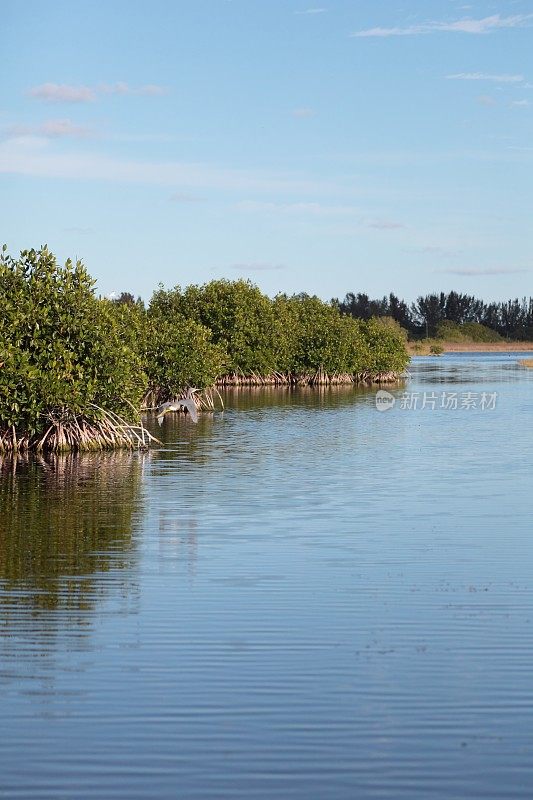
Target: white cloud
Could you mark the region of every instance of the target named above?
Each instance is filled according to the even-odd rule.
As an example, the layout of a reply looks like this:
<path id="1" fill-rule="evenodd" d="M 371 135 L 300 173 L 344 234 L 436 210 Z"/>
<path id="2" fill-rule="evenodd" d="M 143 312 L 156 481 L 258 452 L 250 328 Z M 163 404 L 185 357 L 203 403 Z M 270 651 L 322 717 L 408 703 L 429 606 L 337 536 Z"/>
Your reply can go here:
<path id="1" fill-rule="evenodd" d="M 81 86 L 75 86 L 64 84 L 47 83 L 31 88 L 28 93 L 34 98 L 51 103 L 87 103 L 94 102 L 98 95 L 147 96 L 160 96 L 168 92 L 164 87 L 152 84 L 145 85 L 138 87 L 130 87 L 127 83 L 119 82 L 114 84 L 102 84 L 97 87 Z"/>
<path id="2" fill-rule="evenodd" d="M 300 119 L 309 118 L 315 116 L 316 112 L 312 108 L 306 107 L 301 107 L 293 110 L 291 115 L 295 117 Z"/>
<path id="3" fill-rule="evenodd" d="M 57 119 L 43 122 L 38 128 L 38 133 L 51 137 L 67 137 L 84 138 L 91 135 L 90 129 L 84 126 L 77 125 L 73 123 L 68 119 Z"/>
<path id="4" fill-rule="evenodd" d="M 29 94 L 34 98 L 48 102 L 75 103 L 82 103 L 93 102 L 96 98 L 95 90 L 87 86 L 75 86 L 62 84 L 48 83 L 43 84 L 29 89 Z"/>
<path id="5" fill-rule="evenodd" d="M 511 106 L 516 107 L 528 107 L 530 106 L 530 102 L 526 99 L 522 99 L 520 100 L 516 100 L 511 103 Z"/>
<path id="6" fill-rule="evenodd" d="M 51 119 L 40 124 L 31 126 L 27 125 L 16 125 L 10 126 L 5 129 L 6 133 L 9 138 L 34 137 L 57 138 L 89 138 L 92 134 L 91 128 L 74 124 L 68 119 Z"/>
<path id="7" fill-rule="evenodd" d="M 498 14 L 479 19 L 466 18 L 450 22 L 444 22 L 434 21 L 412 25 L 405 27 L 395 27 L 389 28 L 377 27 L 352 33 L 351 37 L 379 37 L 384 38 L 394 36 L 408 36 L 444 32 L 454 32 L 474 34 L 486 34 L 499 29 L 524 27 L 533 18 L 533 14 L 522 14 L 505 17 Z"/>
<path id="8" fill-rule="evenodd" d="M 192 204 L 204 202 L 205 198 L 190 193 L 184 192 L 175 192 L 169 197 L 170 201 L 174 203 L 185 204 Z"/>
<path id="9" fill-rule="evenodd" d="M 175 161 L 138 161 L 121 159 L 92 152 L 59 152 L 47 138 L 32 136 L 23 136 L 0 143 L 0 173 L 25 175 L 35 177 L 108 181 L 120 184 L 133 183 L 174 187 L 183 187 L 181 191 L 212 189 L 245 192 L 266 192 L 314 195 L 318 193 L 338 194 L 346 189 L 330 181 L 314 181 L 289 173 L 272 173 L 264 171 L 221 167 L 204 163 L 191 163 Z"/>
<path id="10" fill-rule="evenodd" d="M 167 93 L 167 89 L 161 86 L 152 84 L 145 85 L 138 87 L 132 87 L 123 82 L 118 82 L 114 84 L 103 84 L 98 87 L 97 91 L 103 94 L 109 95 L 134 96 L 161 96 Z"/>
<path id="11" fill-rule="evenodd" d="M 446 248 L 439 245 L 425 245 L 427 246 L 409 248 L 404 251 L 408 252 L 417 253 L 425 255 L 430 255 L 443 258 L 455 258 L 460 255 L 460 251 Z"/>
<path id="12" fill-rule="evenodd" d="M 524 75 L 502 74 L 490 74 L 478 72 L 473 73 L 460 73 L 448 75 L 445 77 L 449 80 L 483 81 L 490 81 L 500 83 L 519 83 L 524 81 Z"/>
<path id="13" fill-rule="evenodd" d="M 296 11 L 295 14 L 300 15 L 315 15 L 323 13 L 326 11 L 326 8 L 320 7 L 316 7 L 312 8 L 308 8 L 304 10 L 300 11 Z"/>

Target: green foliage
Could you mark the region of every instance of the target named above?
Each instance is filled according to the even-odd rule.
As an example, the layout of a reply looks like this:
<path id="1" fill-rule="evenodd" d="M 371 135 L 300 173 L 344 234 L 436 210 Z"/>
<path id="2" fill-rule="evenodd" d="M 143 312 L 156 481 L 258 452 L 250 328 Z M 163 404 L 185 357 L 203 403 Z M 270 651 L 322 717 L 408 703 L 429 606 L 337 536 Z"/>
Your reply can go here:
<path id="1" fill-rule="evenodd" d="M 441 355 L 444 351 L 444 347 L 443 349 L 442 345 L 436 344 L 432 344 L 430 347 L 430 354 L 433 355 Z"/>
<path id="2" fill-rule="evenodd" d="M 467 343 L 471 342 L 482 343 L 496 343 L 502 341 L 502 337 L 495 331 L 482 324 L 474 322 L 467 322 L 460 324 L 449 321 L 443 321 L 437 325 L 437 338 L 445 341 L 459 343 Z"/>
<path id="3" fill-rule="evenodd" d="M 273 301 L 248 281 L 216 280 L 202 286 L 156 291 L 148 308 L 125 292 L 119 302 L 95 298 L 94 283 L 80 261 L 60 266 L 45 246 L 40 250 L 23 251 L 17 260 L 3 250 L 0 259 L 0 435 L 10 430 L 14 448 L 21 433 L 27 443 L 54 427 L 57 447 L 70 446 L 71 440 L 62 437 L 61 426 L 81 419 L 99 424 L 103 418 L 95 406 L 132 420 L 147 389 L 156 397 L 174 396 L 189 386 L 206 388 L 228 373 L 259 378 L 279 373 L 296 378 L 318 374 L 350 376 L 403 371 L 407 362 L 403 331 L 393 319 L 361 321 L 340 313 L 338 307 L 304 294 L 288 297 L 280 294 Z M 114 436 L 101 432 L 106 444 L 115 444 Z M 85 446 L 85 432 L 79 429 L 79 441 Z"/>
<path id="4" fill-rule="evenodd" d="M 150 305 L 148 312 L 146 348 L 146 366 L 150 389 L 166 399 L 177 396 L 186 386 L 205 388 L 213 385 L 218 377 L 224 372 L 227 356 L 222 346 L 213 343 L 211 333 L 206 327 L 173 311 L 169 312 L 169 305 L 160 302 L 156 299 Z"/>
<path id="5" fill-rule="evenodd" d="M 405 343 L 402 331 L 379 318 L 374 318 L 361 322 L 361 327 L 368 349 L 368 360 L 365 368 L 372 373 L 403 372 L 408 364 L 409 358 L 405 347 Z"/>
<path id="6" fill-rule="evenodd" d="M 275 369 L 275 321 L 272 303 L 259 289 L 248 281 L 215 280 L 201 286 L 191 285 L 182 292 L 179 287 L 169 292 L 160 291 L 155 293 L 152 303 L 160 306 L 165 306 L 206 327 L 211 331 L 213 342 L 220 345 L 227 354 L 227 372 L 239 371 L 245 374 L 268 374 Z"/>
<path id="7" fill-rule="evenodd" d="M 492 330 L 486 326 L 479 323 L 469 322 L 460 326 L 462 332 L 469 340 L 476 342 L 495 343 L 503 341 L 502 337 L 497 332 Z"/>
<path id="8" fill-rule="evenodd" d="M 400 325 L 400 323 L 391 316 L 383 316 L 377 318 L 383 327 L 387 327 L 391 329 L 405 342 L 407 342 L 409 334 L 408 330 Z"/>
<path id="9" fill-rule="evenodd" d="M 137 409 L 145 382 L 140 359 L 133 344 L 133 334 L 127 338 L 110 303 L 96 299 L 93 290 L 94 283 L 80 262 L 67 261 L 64 267 L 59 266 L 53 254 L 46 249 L 23 251 L 18 259 L 11 258 L 4 247 L 0 260 L 0 300 L 2 308 L 0 323 L 0 430 L 13 427 L 29 436 L 41 433 L 53 420 L 66 421 L 79 414 L 90 420 L 96 416 L 92 403 L 129 418 L 135 415 L 132 406 Z"/>
<path id="10" fill-rule="evenodd" d="M 289 297 L 281 294 L 271 300 L 250 283 L 242 280 L 233 282 L 221 280 L 199 286 L 191 286 L 183 291 L 178 287 L 169 291 L 160 288 L 153 296 L 148 313 L 153 336 L 148 368 L 153 385 L 161 384 L 164 377 L 176 370 L 175 386 L 185 379 L 178 362 L 189 364 L 186 382 L 205 387 L 205 380 L 230 372 L 251 375 L 267 376 L 273 373 L 308 375 L 321 371 L 330 375 L 337 374 L 352 375 L 367 372 L 403 371 L 407 362 L 404 332 L 394 320 L 371 320 L 364 322 L 339 313 L 338 308 L 313 296 L 302 294 Z M 217 353 L 210 353 L 206 339 L 196 346 L 197 356 L 189 356 L 186 337 L 181 334 L 185 318 L 210 330 L 213 342 L 221 348 Z M 204 363 L 198 378 L 192 379 L 189 372 L 197 365 L 198 358 L 202 358 Z M 191 327 L 188 340 L 194 342 L 200 331 Z M 161 365 L 154 374 L 154 364 Z"/>
<path id="11" fill-rule="evenodd" d="M 280 296 L 274 301 L 275 307 L 280 310 L 283 323 L 279 327 L 280 342 L 279 349 L 283 357 L 283 368 L 296 375 L 316 372 L 352 374 L 364 371 L 369 358 L 368 350 L 360 322 L 348 316 L 341 316 L 337 309 L 325 303 L 315 296 L 297 295 L 290 298 Z"/>

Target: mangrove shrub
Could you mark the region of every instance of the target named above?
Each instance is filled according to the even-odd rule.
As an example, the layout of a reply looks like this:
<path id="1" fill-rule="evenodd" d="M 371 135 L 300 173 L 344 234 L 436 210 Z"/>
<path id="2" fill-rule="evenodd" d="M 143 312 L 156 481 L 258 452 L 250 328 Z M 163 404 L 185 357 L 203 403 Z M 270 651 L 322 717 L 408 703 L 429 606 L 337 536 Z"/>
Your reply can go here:
<path id="1" fill-rule="evenodd" d="M 148 380 L 148 391 L 152 402 L 161 402 L 177 396 L 188 386 L 204 389 L 213 385 L 226 368 L 228 357 L 223 347 L 213 342 L 211 330 L 191 319 L 186 318 L 172 301 L 177 299 L 175 291 L 169 293 L 159 290 L 154 296 L 148 310 L 146 330 L 145 361 Z"/>
<path id="2" fill-rule="evenodd" d="M 69 260 L 62 267 L 47 248 L 23 251 L 18 259 L 11 257 L 4 246 L 0 261 L 0 449 L 21 448 L 44 443 L 41 436 L 55 442 L 54 449 L 82 446 L 114 444 L 113 438 L 104 432 L 103 413 L 117 413 L 127 420 L 133 420 L 146 382 L 141 359 L 131 337 L 128 341 L 109 302 L 96 299 L 93 290 L 94 283 L 79 260 L 74 264 Z M 91 427 L 93 423 L 100 431 L 99 436 Z"/>
<path id="3" fill-rule="evenodd" d="M 180 309 L 184 316 L 206 327 L 211 331 L 213 342 L 221 346 L 227 354 L 226 371 L 231 372 L 239 372 L 245 375 L 268 375 L 276 369 L 275 346 L 275 321 L 272 301 L 250 282 L 245 280 L 215 280 L 201 286 L 191 285 L 181 292 L 178 286 L 173 292 L 168 293 L 167 302 L 172 302 L 175 309 Z"/>

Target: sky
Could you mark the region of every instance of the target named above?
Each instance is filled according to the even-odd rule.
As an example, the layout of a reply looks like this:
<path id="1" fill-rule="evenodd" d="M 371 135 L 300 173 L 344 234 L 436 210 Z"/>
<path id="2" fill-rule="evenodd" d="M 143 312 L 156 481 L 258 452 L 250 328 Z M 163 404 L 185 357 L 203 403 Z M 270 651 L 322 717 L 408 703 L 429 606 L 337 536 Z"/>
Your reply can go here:
<path id="1" fill-rule="evenodd" d="M 97 291 L 106 295 L 127 291 L 147 299 L 160 282 L 168 288 L 220 278 L 249 278 L 267 293 L 307 291 L 328 299 L 352 291 L 381 296 L 392 291 L 411 301 L 425 292 L 457 289 L 491 301 L 532 294 L 533 256 L 533 0 L 211 0 L 111 0 L 105 3 L 83 0 L 2 0 L 2 65 L 0 69 L 0 236 L 12 253 L 46 243 L 60 259 L 80 257 L 97 282 Z"/>

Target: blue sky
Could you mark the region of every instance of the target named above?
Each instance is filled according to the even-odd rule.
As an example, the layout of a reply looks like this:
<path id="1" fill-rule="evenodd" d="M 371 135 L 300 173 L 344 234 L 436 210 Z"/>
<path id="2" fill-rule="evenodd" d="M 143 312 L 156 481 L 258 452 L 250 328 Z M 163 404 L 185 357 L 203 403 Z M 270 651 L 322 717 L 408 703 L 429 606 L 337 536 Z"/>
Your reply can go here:
<path id="1" fill-rule="evenodd" d="M 533 0 L 491 2 L 436 0 L 236 0 L 68 2 L 2 0 L 3 21 L 0 116 L 1 237 L 13 251 L 46 243 L 61 257 L 82 257 L 103 294 L 128 290 L 147 298 L 160 281 L 168 286 L 247 276 L 268 293 L 306 291 L 328 298 L 362 290 L 376 297 L 392 290 L 410 300 L 427 291 L 456 288 L 491 300 L 532 294 L 533 128 Z"/>

